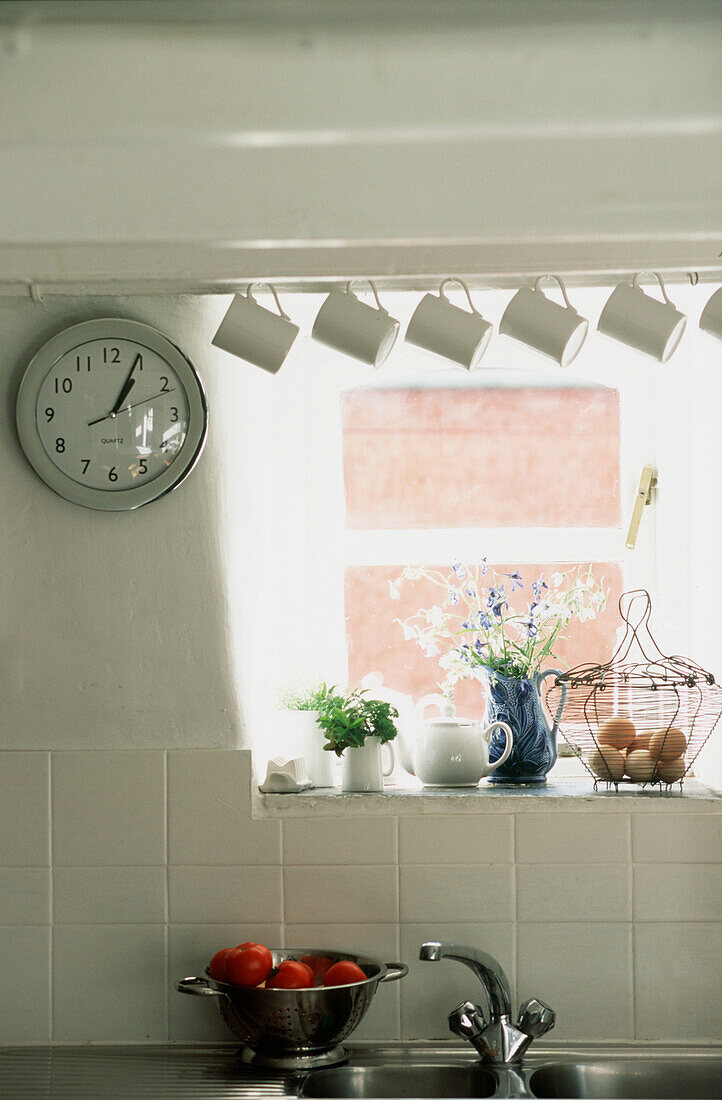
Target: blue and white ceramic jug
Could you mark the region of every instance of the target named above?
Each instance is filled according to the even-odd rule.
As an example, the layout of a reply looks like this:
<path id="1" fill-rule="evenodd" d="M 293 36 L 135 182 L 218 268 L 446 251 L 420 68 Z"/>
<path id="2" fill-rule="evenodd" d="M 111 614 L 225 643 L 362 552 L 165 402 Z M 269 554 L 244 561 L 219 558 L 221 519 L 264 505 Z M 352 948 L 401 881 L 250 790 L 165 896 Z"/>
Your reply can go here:
<path id="1" fill-rule="evenodd" d="M 541 686 L 546 677 L 563 675 L 560 670 L 549 669 L 524 679 L 507 677 L 489 669 L 484 671 L 483 681 L 487 692 L 487 709 L 483 720 L 484 726 L 500 720 L 511 727 L 514 743 L 508 758 L 496 768 L 488 780 L 492 783 L 528 784 L 543 784 L 557 757 L 556 735 L 566 699 L 566 684 L 561 684 L 562 694 L 554 719 L 550 722 L 541 698 Z M 490 763 L 501 758 L 505 747 L 505 739 L 497 732 L 492 737 L 489 754 Z"/>

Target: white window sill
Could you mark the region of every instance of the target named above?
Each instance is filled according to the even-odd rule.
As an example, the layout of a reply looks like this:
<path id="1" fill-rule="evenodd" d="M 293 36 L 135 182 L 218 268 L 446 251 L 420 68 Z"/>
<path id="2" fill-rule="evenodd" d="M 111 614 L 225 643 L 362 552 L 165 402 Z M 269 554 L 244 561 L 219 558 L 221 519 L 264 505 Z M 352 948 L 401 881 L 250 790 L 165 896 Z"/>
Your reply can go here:
<path id="1" fill-rule="evenodd" d="M 253 794 L 253 817 L 260 818 L 339 816 L 356 817 L 360 815 L 395 816 L 478 813 L 601 812 L 721 812 L 722 795 L 692 779 L 685 781 L 682 792 L 678 785 L 668 790 L 651 789 L 621 784 L 618 791 L 601 786 L 595 793 L 590 777 L 563 776 L 551 779 L 542 787 L 498 787 L 486 784 L 476 788 L 426 788 L 410 779 L 404 786 L 388 786 L 380 793 L 348 793 L 336 788 L 313 789 L 294 794 L 262 794 L 255 788 Z"/>

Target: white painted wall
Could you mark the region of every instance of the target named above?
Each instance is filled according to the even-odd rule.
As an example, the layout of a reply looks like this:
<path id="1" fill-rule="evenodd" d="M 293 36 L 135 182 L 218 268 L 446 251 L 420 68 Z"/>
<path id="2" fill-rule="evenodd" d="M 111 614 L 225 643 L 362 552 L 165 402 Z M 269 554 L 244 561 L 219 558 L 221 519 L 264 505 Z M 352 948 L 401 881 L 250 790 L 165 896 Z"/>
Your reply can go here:
<path id="1" fill-rule="evenodd" d="M 718 234 L 722 217 L 719 58 L 722 45 L 722 8 L 712 0 L 594 0 L 436 2 L 349 3 L 331 4 L 6 4 L 0 27 L 0 241 L 21 246 L 77 242 L 214 245 L 223 275 L 327 276 L 357 269 L 390 275 L 410 270 L 483 274 L 487 271 L 611 267 L 719 268 Z M 19 274 L 67 277 L 91 262 L 56 248 L 5 260 Z M 111 277 L 123 269 L 119 255 L 105 251 L 100 266 Z M 152 264 L 169 277 L 178 263 L 160 250 Z M 445 264 L 445 250 L 463 245 L 472 251 Z M 235 268 L 220 261 L 229 250 L 240 257 Z M 185 252 L 185 277 L 199 276 Z M 376 248 L 353 265 L 354 251 Z"/>
<path id="2" fill-rule="evenodd" d="M 27 300 L 0 300 L 0 651 L 0 749 L 202 746 L 231 747 L 241 744 L 241 726 L 232 673 L 221 543 L 220 444 L 211 419 L 218 402 L 214 355 L 210 340 L 219 303 L 195 299 L 78 300 L 57 298 L 37 304 Z M 141 510 L 110 515 L 80 508 L 58 497 L 37 478 L 20 449 L 14 427 L 15 394 L 26 365 L 41 343 L 66 325 L 103 314 L 127 316 L 152 324 L 179 343 L 198 367 L 210 397 L 211 425 L 206 449 L 194 471 L 176 491 Z"/>

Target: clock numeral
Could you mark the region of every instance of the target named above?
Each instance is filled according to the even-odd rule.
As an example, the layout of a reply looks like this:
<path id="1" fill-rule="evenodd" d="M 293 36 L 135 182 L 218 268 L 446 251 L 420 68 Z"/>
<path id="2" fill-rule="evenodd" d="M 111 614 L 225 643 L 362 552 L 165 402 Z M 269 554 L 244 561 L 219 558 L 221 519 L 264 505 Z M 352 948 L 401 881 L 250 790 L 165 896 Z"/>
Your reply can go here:
<path id="1" fill-rule="evenodd" d="M 72 390 L 72 380 L 69 378 L 63 378 L 62 381 L 55 377 L 55 393 L 70 393 Z"/>
<path id="2" fill-rule="evenodd" d="M 103 363 L 109 363 L 116 364 L 120 363 L 120 349 L 116 347 L 104 347 L 103 352 Z"/>
<path id="3" fill-rule="evenodd" d="M 87 470 L 90 464 L 91 460 L 87 459 L 81 459 L 81 463 L 83 464 L 83 468 L 82 473 L 85 474 L 87 473 Z"/>
<path id="4" fill-rule="evenodd" d="M 143 458 L 139 460 L 139 474 L 147 474 L 147 460 Z"/>
<path id="5" fill-rule="evenodd" d="M 108 481 L 114 482 L 118 480 L 118 476 L 116 472 L 116 469 L 113 465 L 110 469 L 108 476 Z"/>
<path id="6" fill-rule="evenodd" d="M 76 360 L 76 371 L 79 372 L 81 371 L 81 357 L 77 355 Z M 87 355 L 86 360 L 86 369 L 89 373 L 91 369 L 91 357 Z"/>
<path id="7" fill-rule="evenodd" d="M 64 453 L 66 448 L 64 438 L 58 437 L 55 442 L 55 448 L 57 453 Z"/>
<path id="8" fill-rule="evenodd" d="M 55 414 L 55 410 L 50 407 L 45 409 L 46 422 L 49 423 L 53 418 Z"/>
<path id="9" fill-rule="evenodd" d="M 177 407 L 171 407 L 171 418 L 170 423 L 174 424 L 178 422 L 179 418 L 178 411 Z"/>
<path id="10" fill-rule="evenodd" d="M 168 378 L 165 376 L 161 376 L 161 393 L 171 392 L 168 386 Z"/>

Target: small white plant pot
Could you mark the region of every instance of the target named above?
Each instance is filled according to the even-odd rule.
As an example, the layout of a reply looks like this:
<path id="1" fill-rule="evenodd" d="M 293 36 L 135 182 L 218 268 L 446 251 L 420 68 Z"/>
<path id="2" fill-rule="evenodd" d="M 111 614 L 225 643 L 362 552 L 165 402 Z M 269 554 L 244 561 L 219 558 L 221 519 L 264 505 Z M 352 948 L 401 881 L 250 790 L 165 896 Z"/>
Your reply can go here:
<path id="1" fill-rule="evenodd" d="M 324 750 L 325 739 L 322 729 L 317 725 L 318 711 L 312 710 L 286 710 L 281 712 L 289 746 L 294 756 L 302 756 L 305 763 L 307 774 L 315 788 L 326 788 L 335 786 L 337 758 L 334 753 Z"/>
<path id="2" fill-rule="evenodd" d="M 349 792 L 379 792 L 384 790 L 384 777 L 391 775 L 395 765 L 394 749 L 390 743 L 381 743 L 377 737 L 367 737 L 363 746 L 344 749 L 342 757 L 342 790 Z M 388 760 L 385 768 L 382 762 L 382 754 L 385 750 L 388 754 Z"/>

